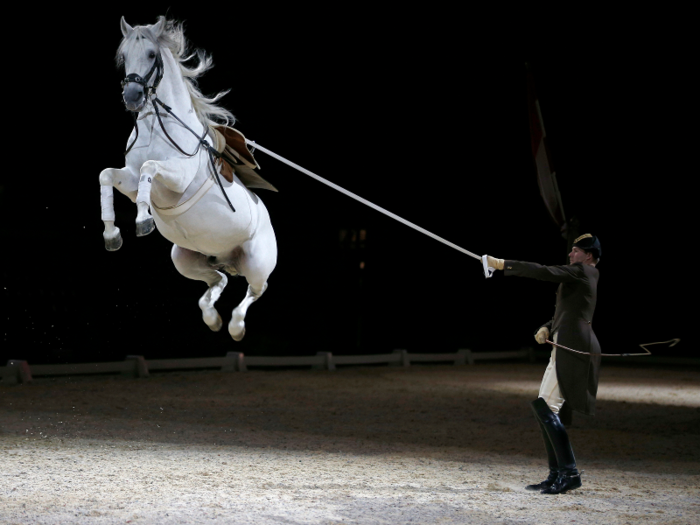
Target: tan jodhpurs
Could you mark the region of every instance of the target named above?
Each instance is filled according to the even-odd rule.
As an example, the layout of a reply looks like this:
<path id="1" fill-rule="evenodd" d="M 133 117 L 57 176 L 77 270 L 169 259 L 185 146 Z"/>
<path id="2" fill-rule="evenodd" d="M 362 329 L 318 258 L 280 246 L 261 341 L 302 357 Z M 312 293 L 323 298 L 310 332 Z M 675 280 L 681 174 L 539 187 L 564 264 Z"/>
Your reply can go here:
<path id="1" fill-rule="evenodd" d="M 540 388 L 539 395 L 547 404 L 554 414 L 558 414 L 565 400 L 563 398 L 558 385 L 558 380 L 556 370 L 556 347 L 552 347 L 549 363 L 544 374 Z M 555 333 L 552 340 L 556 343 L 558 339 L 558 333 Z"/>

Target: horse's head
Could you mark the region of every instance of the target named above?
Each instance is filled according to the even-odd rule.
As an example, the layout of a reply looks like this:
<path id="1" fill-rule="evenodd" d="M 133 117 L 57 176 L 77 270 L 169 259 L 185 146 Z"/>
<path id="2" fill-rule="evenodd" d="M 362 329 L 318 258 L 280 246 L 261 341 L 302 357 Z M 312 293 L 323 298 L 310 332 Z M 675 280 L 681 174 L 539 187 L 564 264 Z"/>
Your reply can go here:
<path id="1" fill-rule="evenodd" d="M 124 37 L 119 47 L 117 61 L 124 64 L 126 76 L 122 83 L 123 87 L 123 100 L 128 110 L 134 112 L 141 111 L 147 102 L 149 91 L 155 90 L 163 75 L 163 63 L 158 41 L 165 28 L 165 18 L 161 16 L 155 25 L 131 27 L 122 16 L 121 23 L 121 30 Z"/>

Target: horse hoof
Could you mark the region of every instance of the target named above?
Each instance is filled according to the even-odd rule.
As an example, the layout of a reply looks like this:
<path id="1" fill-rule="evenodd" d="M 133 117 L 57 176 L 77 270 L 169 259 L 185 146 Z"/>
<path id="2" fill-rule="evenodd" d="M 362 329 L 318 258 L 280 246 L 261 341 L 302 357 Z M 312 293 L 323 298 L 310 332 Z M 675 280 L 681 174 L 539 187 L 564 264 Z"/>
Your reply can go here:
<path id="1" fill-rule="evenodd" d="M 138 222 L 136 222 L 136 233 L 137 237 L 142 237 L 147 235 L 151 233 L 155 228 L 155 223 L 153 218 L 149 217 L 148 219 Z"/>
<path id="2" fill-rule="evenodd" d="M 217 332 L 221 330 L 223 323 L 222 319 L 216 309 L 212 308 L 211 311 L 203 311 L 203 319 L 205 323 L 212 331 Z"/>
<path id="3" fill-rule="evenodd" d="M 239 342 L 242 340 L 245 335 L 246 331 L 245 328 L 237 335 L 231 334 L 232 338 L 235 340 L 233 341 Z"/>
<path id="4" fill-rule="evenodd" d="M 103 235 L 106 250 L 111 251 L 115 251 L 121 248 L 123 241 L 120 232 L 119 228 L 116 228 L 115 234 L 111 236 L 107 236 L 106 231 Z"/>
<path id="5" fill-rule="evenodd" d="M 236 322 L 232 321 L 229 324 L 229 332 L 231 336 L 234 340 L 238 342 L 242 340 L 245 335 L 246 330 L 245 329 L 245 325 L 243 321 Z"/>

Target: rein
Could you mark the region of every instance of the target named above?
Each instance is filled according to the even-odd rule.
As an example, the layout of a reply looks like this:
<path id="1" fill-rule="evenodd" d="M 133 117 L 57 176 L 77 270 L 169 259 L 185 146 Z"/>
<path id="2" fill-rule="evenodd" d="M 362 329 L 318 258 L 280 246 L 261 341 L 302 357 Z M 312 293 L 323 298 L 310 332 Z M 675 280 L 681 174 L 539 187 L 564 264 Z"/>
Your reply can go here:
<path id="1" fill-rule="evenodd" d="M 201 137 L 178 117 L 173 113 L 171 108 L 164 103 L 156 96 L 153 101 L 153 106 L 157 117 L 163 131 L 172 144 L 182 153 L 187 156 L 191 157 L 198 153 L 201 146 L 204 146 L 209 154 L 210 165 L 224 197 L 234 214 L 236 211 L 224 189 L 221 180 L 221 176 L 217 171 L 215 165 L 215 158 L 221 158 L 221 154 L 212 146 L 208 142 L 205 138 L 208 131 L 206 124 L 204 127 L 204 131 Z M 182 150 L 178 144 L 169 136 L 162 121 L 160 113 L 158 109 L 158 105 L 162 106 L 165 111 L 178 121 L 183 127 L 189 131 L 198 139 L 199 143 L 196 149 L 192 154 L 188 154 Z"/>
<path id="2" fill-rule="evenodd" d="M 224 189 L 221 179 L 221 175 L 216 171 L 215 159 L 223 159 L 233 166 L 233 161 L 226 156 L 218 152 L 206 139 L 208 127 L 203 125 L 204 129 L 201 137 L 176 115 L 169 106 L 164 103 L 157 97 L 156 89 L 163 77 L 164 71 L 162 58 L 160 52 L 156 57 L 155 62 L 144 78 L 134 73 L 128 74 L 122 82 L 122 88 L 129 82 L 134 82 L 143 86 L 146 100 L 153 94 L 151 102 L 162 130 L 168 139 L 179 152 L 188 157 L 192 157 L 197 154 L 203 145 L 209 154 L 210 165 L 224 197 L 234 214 L 236 211 Z M 198 144 L 194 152 L 190 154 L 183 150 L 168 133 L 164 124 L 158 107 L 159 105 L 197 138 Z M 139 134 L 137 112 L 132 112 L 134 119 L 134 125 L 136 129 L 136 136 L 125 152 L 125 156 L 130 152 L 136 142 Z M 152 86 L 147 84 L 156 69 L 158 72 Z"/>

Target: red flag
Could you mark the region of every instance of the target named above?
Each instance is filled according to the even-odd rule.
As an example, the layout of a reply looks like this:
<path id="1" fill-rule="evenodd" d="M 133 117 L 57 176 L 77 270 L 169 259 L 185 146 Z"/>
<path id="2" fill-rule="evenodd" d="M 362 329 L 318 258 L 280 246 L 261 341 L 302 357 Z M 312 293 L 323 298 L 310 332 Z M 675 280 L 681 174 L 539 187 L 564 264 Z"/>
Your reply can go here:
<path id="1" fill-rule="evenodd" d="M 546 139 L 546 134 L 538 100 L 535 91 L 533 74 L 528 66 L 527 71 L 527 79 L 528 107 L 530 126 L 532 151 L 535 162 L 540 192 L 549 213 L 565 238 L 567 237 L 567 225 L 562 202 L 556 179 L 556 174 L 553 169 Z"/>

